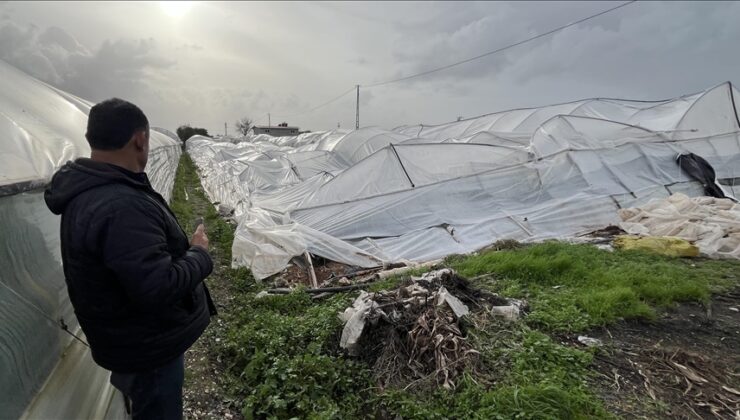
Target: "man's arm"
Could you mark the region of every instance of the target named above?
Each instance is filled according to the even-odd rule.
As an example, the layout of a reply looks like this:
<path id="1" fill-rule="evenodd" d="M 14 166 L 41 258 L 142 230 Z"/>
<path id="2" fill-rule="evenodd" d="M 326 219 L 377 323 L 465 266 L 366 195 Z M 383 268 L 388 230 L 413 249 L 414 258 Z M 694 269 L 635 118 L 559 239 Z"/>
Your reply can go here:
<path id="1" fill-rule="evenodd" d="M 208 243 L 206 238 L 204 247 L 202 236 L 199 240 L 194 237 L 193 244 L 181 258 L 174 258 L 167 251 L 167 237 L 162 212 L 156 205 L 146 200 L 116 200 L 119 205 L 107 219 L 107 225 L 103 227 L 102 244 L 102 254 L 106 266 L 113 271 L 134 304 L 150 309 L 175 303 L 188 294 L 211 273 L 213 265 L 207 250 Z"/>

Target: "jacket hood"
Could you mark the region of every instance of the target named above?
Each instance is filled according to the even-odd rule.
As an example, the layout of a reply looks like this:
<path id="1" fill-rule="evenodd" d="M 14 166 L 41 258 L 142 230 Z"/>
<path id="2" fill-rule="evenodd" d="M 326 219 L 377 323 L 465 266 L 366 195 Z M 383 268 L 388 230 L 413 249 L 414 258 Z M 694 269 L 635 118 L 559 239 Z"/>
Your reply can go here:
<path id="1" fill-rule="evenodd" d="M 69 203 L 80 194 L 90 189 L 111 183 L 124 183 L 138 188 L 151 189 L 146 173 L 135 173 L 115 165 L 94 161 L 88 158 L 80 158 L 73 162 L 69 161 L 58 170 L 53 176 L 50 184 L 44 192 L 44 198 L 48 208 L 55 214 L 62 214 Z"/>

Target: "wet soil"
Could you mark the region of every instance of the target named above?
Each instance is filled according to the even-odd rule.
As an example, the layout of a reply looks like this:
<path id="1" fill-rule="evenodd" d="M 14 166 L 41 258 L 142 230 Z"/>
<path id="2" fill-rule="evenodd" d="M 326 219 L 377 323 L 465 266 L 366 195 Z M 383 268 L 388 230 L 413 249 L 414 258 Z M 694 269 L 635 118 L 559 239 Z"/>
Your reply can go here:
<path id="1" fill-rule="evenodd" d="M 625 322 L 587 334 L 604 341 L 604 347 L 597 352 L 594 362 L 598 373 L 591 384 L 601 395 L 609 411 L 623 418 L 728 419 L 740 419 L 740 289 L 733 292 L 716 296 L 708 307 L 698 304 L 684 304 L 664 314 L 654 322 Z"/>

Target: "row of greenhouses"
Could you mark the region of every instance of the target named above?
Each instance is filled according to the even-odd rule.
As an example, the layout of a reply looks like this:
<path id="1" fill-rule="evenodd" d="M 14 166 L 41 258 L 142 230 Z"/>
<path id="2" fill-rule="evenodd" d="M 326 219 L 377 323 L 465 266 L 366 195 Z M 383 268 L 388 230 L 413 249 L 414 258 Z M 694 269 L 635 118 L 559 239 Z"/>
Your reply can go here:
<path id="1" fill-rule="evenodd" d="M 187 150 L 199 167 L 204 188 L 214 202 L 234 209 L 238 225 L 233 247 L 234 265 L 249 267 L 258 279 L 281 272 L 293 258 L 306 252 L 349 265 L 372 267 L 389 263 L 430 260 L 452 254 L 473 252 L 501 238 L 528 241 L 572 237 L 619 222 L 618 210 L 679 193 L 694 196 L 704 195 L 707 182 L 728 198 L 740 193 L 740 125 L 737 112 L 739 91 L 728 82 L 696 94 L 655 102 L 597 98 L 537 108 L 511 110 L 439 125 L 402 126 L 389 131 L 371 126 L 357 130 L 309 133 L 291 137 L 251 136 L 224 142 L 196 136 L 187 141 Z M 703 160 L 714 173 L 691 173 L 677 164 L 679 155 Z"/>

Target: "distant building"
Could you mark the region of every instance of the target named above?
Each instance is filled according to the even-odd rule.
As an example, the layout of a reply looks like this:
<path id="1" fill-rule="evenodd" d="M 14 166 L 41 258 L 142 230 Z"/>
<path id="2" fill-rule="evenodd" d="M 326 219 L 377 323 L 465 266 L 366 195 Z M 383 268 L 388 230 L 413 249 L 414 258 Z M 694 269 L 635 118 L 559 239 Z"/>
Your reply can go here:
<path id="1" fill-rule="evenodd" d="M 298 135 L 300 131 L 299 127 L 292 127 L 287 125 L 287 123 L 282 123 L 275 126 L 253 126 L 252 130 L 255 135 L 264 134 L 270 135 L 274 137 L 289 136 L 293 136 Z"/>

